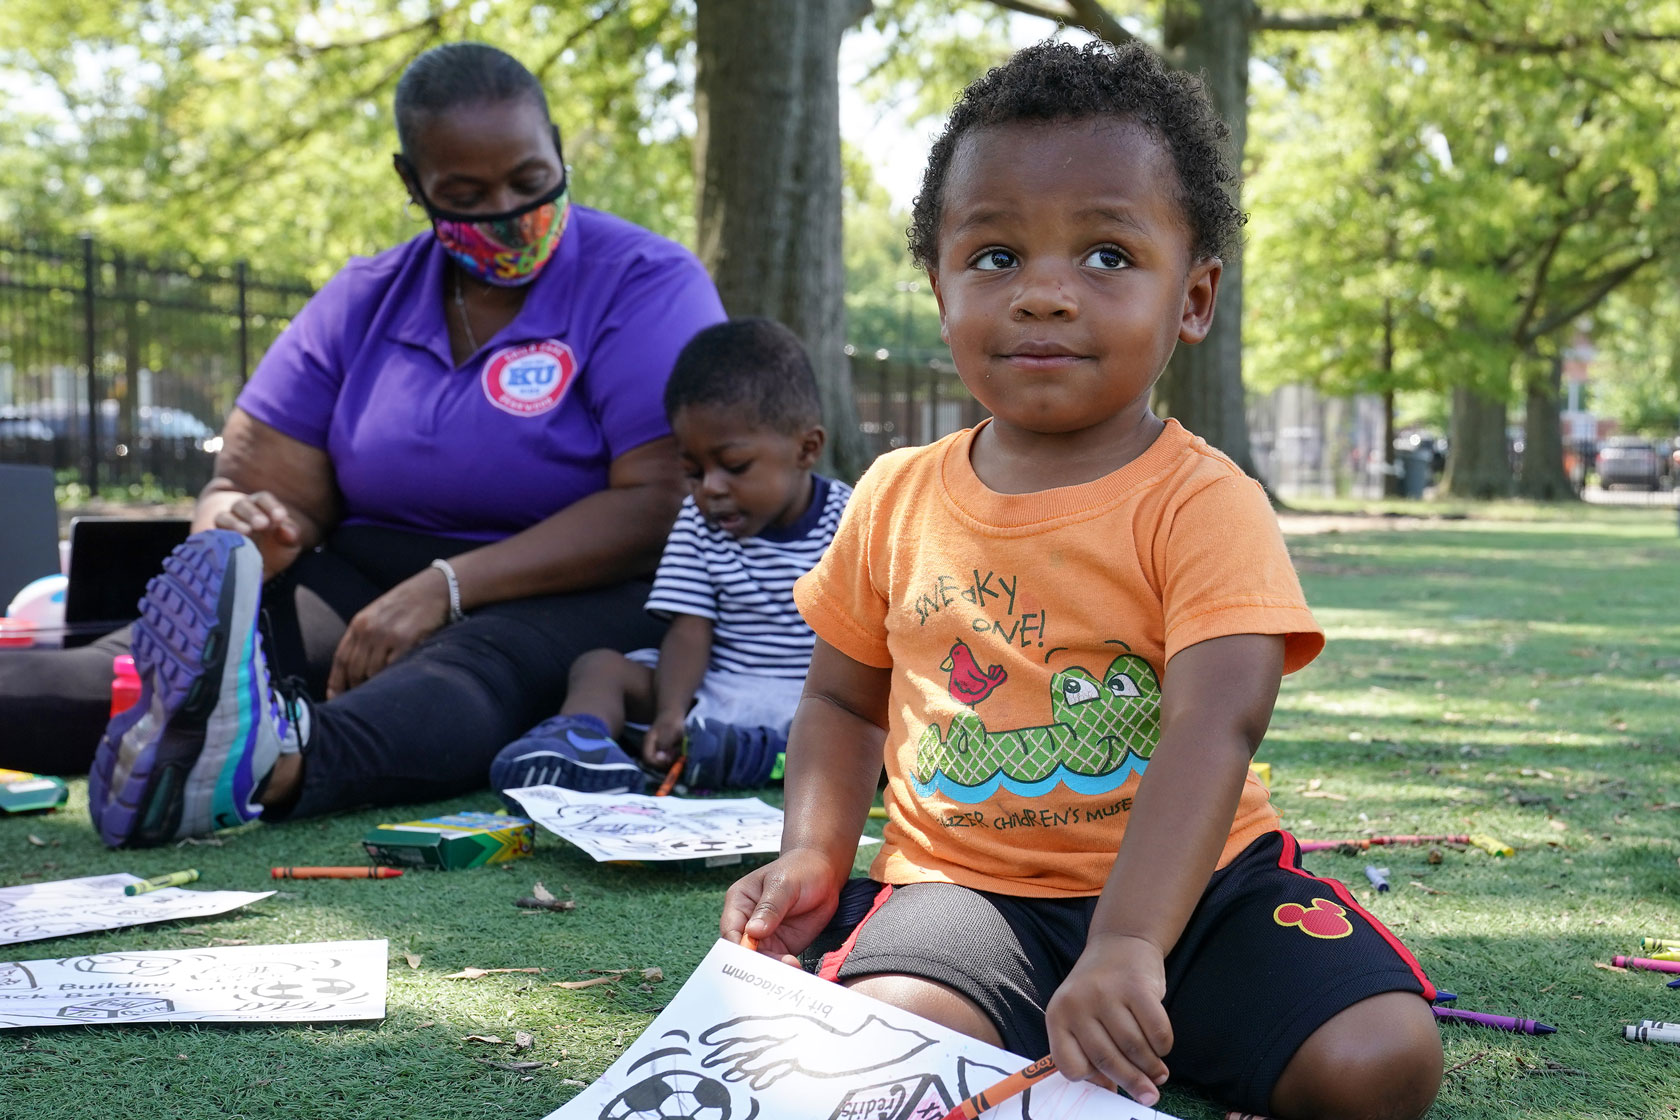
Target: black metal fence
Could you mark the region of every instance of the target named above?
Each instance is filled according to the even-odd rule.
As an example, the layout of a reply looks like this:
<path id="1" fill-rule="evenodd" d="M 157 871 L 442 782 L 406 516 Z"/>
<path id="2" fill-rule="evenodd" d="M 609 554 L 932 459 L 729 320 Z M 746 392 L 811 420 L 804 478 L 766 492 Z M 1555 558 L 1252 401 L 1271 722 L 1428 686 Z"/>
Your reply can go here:
<path id="1" fill-rule="evenodd" d="M 195 492 L 208 480 L 222 422 L 257 359 L 312 293 L 300 280 L 262 276 L 242 262 L 227 266 L 140 257 L 86 237 L 72 240 L 0 235 L 0 461 L 48 465 L 94 492 L 122 489 Z"/>
<path id="2" fill-rule="evenodd" d="M 848 346 L 855 399 L 857 403 L 860 427 L 871 456 L 896 448 L 930 443 L 952 432 L 971 426 L 988 414 L 967 392 L 949 360 L 898 357 L 885 351 L 866 352 Z"/>

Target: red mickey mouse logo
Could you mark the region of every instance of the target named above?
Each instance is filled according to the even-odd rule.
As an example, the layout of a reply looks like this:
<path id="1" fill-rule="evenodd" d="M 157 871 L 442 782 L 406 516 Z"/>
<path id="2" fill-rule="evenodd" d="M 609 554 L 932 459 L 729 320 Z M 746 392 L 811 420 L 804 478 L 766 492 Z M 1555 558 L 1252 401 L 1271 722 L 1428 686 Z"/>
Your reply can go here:
<path id="1" fill-rule="evenodd" d="M 1352 923 L 1345 917 L 1346 911 L 1342 906 L 1322 898 L 1314 898 L 1310 909 L 1297 903 L 1289 903 L 1279 906 L 1274 912 L 1274 919 L 1281 927 L 1297 926 L 1310 936 L 1323 939 L 1336 939 L 1349 936 L 1353 931 Z"/>

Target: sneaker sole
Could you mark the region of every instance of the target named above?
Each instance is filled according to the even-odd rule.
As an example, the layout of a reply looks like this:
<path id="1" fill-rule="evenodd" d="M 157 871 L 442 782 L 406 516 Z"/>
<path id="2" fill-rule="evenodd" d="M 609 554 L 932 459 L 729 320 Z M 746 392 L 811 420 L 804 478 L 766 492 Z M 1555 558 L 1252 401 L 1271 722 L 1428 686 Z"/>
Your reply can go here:
<path id="1" fill-rule="evenodd" d="M 508 765 L 526 770 L 539 767 L 552 776 L 550 781 L 535 783 L 556 785 L 579 792 L 594 793 L 642 792 L 644 776 L 639 766 L 620 763 L 593 764 L 574 759 L 552 751 L 538 750 L 525 755 L 516 756 Z"/>
<path id="2" fill-rule="evenodd" d="M 244 739 L 238 728 L 248 729 L 256 705 L 241 703 L 241 693 L 250 693 L 245 673 L 226 674 L 229 650 L 244 652 L 253 640 L 261 580 L 260 555 L 240 534 L 218 530 L 191 538 L 165 560 L 164 572 L 149 583 L 133 628 L 132 653 L 143 684 L 139 702 L 109 724 L 90 779 L 90 802 L 103 807 L 95 822 L 107 846 L 159 844 L 182 834 L 208 831 L 214 821 L 183 821 L 188 790 L 202 785 L 202 762 L 211 762 L 219 774 L 221 762 L 202 757 L 207 742 L 216 740 L 225 759 L 230 743 Z"/>

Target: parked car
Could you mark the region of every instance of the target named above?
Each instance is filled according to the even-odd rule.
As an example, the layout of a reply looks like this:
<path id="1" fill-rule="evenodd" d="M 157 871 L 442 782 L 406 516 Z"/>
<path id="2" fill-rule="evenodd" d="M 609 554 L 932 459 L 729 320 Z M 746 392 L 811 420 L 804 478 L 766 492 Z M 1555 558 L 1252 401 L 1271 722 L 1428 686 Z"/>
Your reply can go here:
<path id="1" fill-rule="evenodd" d="M 1667 471 L 1668 457 L 1650 439 L 1630 436 L 1614 436 L 1604 441 L 1599 447 L 1595 462 L 1600 486 L 1607 489 L 1616 485 L 1638 486 L 1650 491 L 1658 490 Z"/>

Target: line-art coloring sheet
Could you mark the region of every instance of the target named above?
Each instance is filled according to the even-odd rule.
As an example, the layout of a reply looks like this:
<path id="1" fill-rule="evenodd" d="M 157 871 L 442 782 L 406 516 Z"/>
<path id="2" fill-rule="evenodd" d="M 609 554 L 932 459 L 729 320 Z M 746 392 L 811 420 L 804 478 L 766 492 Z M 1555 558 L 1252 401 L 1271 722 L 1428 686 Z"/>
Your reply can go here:
<path id="1" fill-rule="evenodd" d="M 369 940 L 303 944 L 106 953 L 50 960 L 0 963 L 0 1028 L 167 1022 L 238 1023 L 340 1022 L 385 1017 L 387 941 Z"/>
<path id="2" fill-rule="evenodd" d="M 0 946 L 170 920 L 203 917 L 224 913 L 270 896 L 273 892 L 201 891 L 170 887 L 133 896 L 124 895 L 124 886 L 143 881 L 137 876 L 122 873 L 0 888 Z"/>
<path id="3" fill-rule="evenodd" d="M 699 799 L 622 794 L 589 794 L 546 785 L 504 791 L 520 802 L 529 818 L 585 851 L 596 860 L 659 861 L 719 858 L 780 851 L 783 812 L 755 798 L 725 799 Z M 859 843 L 877 843 L 866 836 Z"/>
<path id="4" fill-rule="evenodd" d="M 958 1103 L 1030 1064 L 1028 1059 L 988 1045 L 733 944 L 719 941 L 668 1006 L 602 1077 L 545 1120 L 871 1120 L 940 1120 Z M 1054 1073 L 1024 1093 L 987 1111 L 987 1120 L 1173 1120 L 1119 1095 Z"/>

